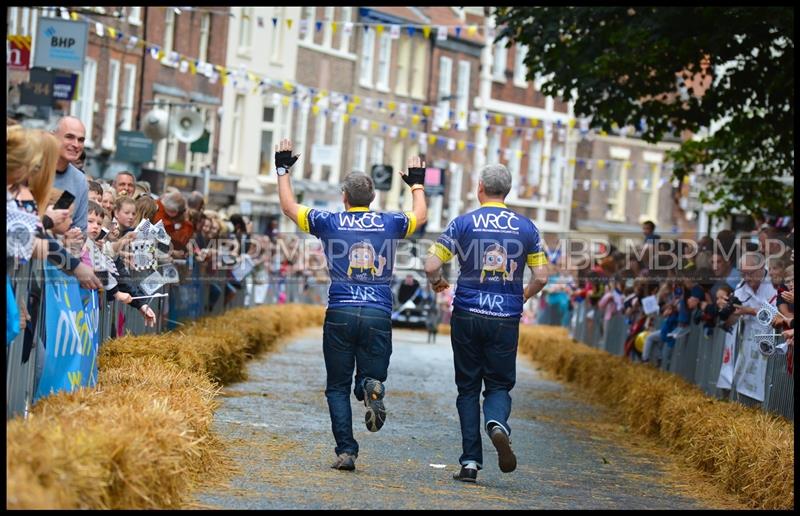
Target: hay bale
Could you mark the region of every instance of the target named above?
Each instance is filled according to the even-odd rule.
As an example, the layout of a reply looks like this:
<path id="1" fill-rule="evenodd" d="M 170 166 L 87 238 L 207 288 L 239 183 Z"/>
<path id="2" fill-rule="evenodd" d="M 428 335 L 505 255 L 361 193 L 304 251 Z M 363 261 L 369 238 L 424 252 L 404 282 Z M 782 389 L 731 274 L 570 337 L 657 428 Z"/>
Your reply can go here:
<path id="1" fill-rule="evenodd" d="M 99 357 L 99 382 L 96 388 L 52 395 L 37 402 L 28 420 L 17 418 L 7 423 L 7 508 L 89 508 L 96 509 L 177 508 L 198 481 L 230 468 L 229 460 L 221 454 L 222 446 L 211 430 L 220 384 L 242 378 L 244 362 L 255 354 L 272 348 L 278 340 L 300 328 L 321 323 L 324 317 L 324 308 L 298 305 L 283 305 L 233 311 L 221 316 L 203 319 L 167 334 L 122 337 L 104 344 Z"/>
<path id="2" fill-rule="evenodd" d="M 622 358 L 571 340 L 564 328 L 540 326 L 521 326 L 519 349 L 561 379 L 577 384 L 588 397 L 614 407 L 629 426 L 639 432 L 657 438 L 690 464 L 703 471 L 750 507 L 768 509 L 790 509 L 794 507 L 794 439 L 793 424 L 783 418 L 741 405 L 707 397 L 698 388 L 679 377 L 644 364 L 634 364 Z"/>

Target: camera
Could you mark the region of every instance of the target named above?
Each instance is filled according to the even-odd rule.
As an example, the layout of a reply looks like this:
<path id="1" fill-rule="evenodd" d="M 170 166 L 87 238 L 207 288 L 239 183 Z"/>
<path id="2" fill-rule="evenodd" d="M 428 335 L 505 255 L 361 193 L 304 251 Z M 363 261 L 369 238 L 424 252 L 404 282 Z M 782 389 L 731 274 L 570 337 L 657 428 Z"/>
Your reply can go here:
<path id="1" fill-rule="evenodd" d="M 728 300 L 727 304 L 722 308 L 718 312 L 720 322 L 723 323 L 733 314 L 736 308 L 735 304 L 736 305 L 740 305 L 743 303 L 733 294 Z"/>

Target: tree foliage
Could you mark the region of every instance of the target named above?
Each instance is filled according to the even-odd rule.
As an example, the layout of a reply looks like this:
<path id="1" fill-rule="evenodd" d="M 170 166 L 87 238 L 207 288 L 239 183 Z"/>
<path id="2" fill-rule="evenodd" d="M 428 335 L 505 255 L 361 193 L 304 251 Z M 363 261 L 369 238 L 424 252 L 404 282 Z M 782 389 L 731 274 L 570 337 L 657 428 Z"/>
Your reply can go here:
<path id="1" fill-rule="evenodd" d="M 794 149 L 794 12 L 792 7 L 513 7 L 497 8 L 498 40 L 508 36 L 509 41 L 527 45 L 527 78 L 544 77 L 542 93 L 574 100 L 576 116 L 591 116 L 591 127 L 611 131 L 613 127 L 635 126 L 647 142 L 659 142 L 667 135 L 690 131 L 701 138 L 687 139 L 677 151 L 670 153 L 678 179 L 701 166 L 706 182 L 700 201 L 718 203 L 717 213 L 769 211 L 781 215 L 790 210 L 793 189 L 776 180 L 777 176 L 793 175 Z M 707 89 L 696 87 L 701 82 Z"/>

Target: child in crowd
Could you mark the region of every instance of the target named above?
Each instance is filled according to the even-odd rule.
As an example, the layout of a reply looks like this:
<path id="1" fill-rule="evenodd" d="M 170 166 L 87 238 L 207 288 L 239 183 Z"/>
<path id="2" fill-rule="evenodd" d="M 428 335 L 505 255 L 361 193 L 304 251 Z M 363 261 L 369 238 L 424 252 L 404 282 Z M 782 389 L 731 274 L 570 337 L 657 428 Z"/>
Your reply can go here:
<path id="1" fill-rule="evenodd" d="M 101 184 L 95 181 L 88 181 L 88 197 L 89 201 L 93 201 L 99 203 L 102 201 L 103 191 Z"/>
<path id="2" fill-rule="evenodd" d="M 113 214 L 116 197 L 113 187 L 107 185 L 103 185 L 103 191 L 101 203 L 102 206 L 110 216 Z"/>
<path id="3" fill-rule="evenodd" d="M 118 223 L 119 238 L 123 237 L 135 228 L 136 214 L 136 206 L 135 202 L 131 197 L 125 196 L 119 196 L 115 202 L 114 213 L 114 217 Z"/>

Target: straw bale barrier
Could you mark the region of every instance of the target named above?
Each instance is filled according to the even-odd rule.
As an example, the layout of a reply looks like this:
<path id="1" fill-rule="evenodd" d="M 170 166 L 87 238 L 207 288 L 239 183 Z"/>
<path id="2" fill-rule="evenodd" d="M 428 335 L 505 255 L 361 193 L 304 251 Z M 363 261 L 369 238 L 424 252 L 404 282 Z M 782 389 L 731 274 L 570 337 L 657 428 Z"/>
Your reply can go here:
<path id="1" fill-rule="evenodd" d="M 711 398 L 678 376 L 643 364 L 635 364 L 625 359 L 574 341 L 569 337 L 565 328 L 539 325 L 520 327 L 519 349 L 558 378 L 575 384 L 591 398 L 614 408 L 631 428 L 658 439 L 690 464 L 705 472 L 744 503 L 754 508 L 771 509 L 794 509 L 794 424 L 781 417 L 739 404 Z"/>
<path id="2" fill-rule="evenodd" d="M 100 350 L 98 384 L 96 388 L 52 395 L 36 403 L 28 419 L 16 418 L 7 422 L 7 509 L 63 508 L 118 509 L 157 508 L 178 508 L 201 479 L 217 474 L 226 467 L 220 444 L 211 431 L 213 413 L 218 404 L 215 398 L 222 384 L 244 379 L 244 365 L 247 359 L 274 346 L 277 341 L 304 327 L 323 324 L 324 306 L 282 305 L 232 310 L 220 316 L 205 318 L 161 335 L 128 336 L 107 342 Z"/>

